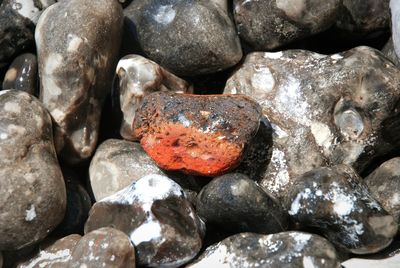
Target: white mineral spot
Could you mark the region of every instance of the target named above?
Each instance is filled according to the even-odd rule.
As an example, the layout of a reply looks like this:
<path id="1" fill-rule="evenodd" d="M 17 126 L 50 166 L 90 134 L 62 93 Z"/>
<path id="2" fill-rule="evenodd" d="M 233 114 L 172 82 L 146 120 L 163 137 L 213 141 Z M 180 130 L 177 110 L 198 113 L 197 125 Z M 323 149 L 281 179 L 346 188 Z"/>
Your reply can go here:
<path id="1" fill-rule="evenodd" d="M 90 240 L 88 244 L 90 248 L 91 247 L 94 245 L 94 241 L 92 240 Z"/>
<path id="2" fill-rule="evenodd" d="M 36 218 L 36 214 L 35 207 L 32 203 L 30 207 L 27 211 L 26 209 L 26 213 L 25 220 L 29 222 L 30 221 L 31 221 Z"/>
<path id="3" fill-rule="evenodd" d="M 306 268 L 316 268 L 318 267 L 314 265 L 313 258 L 309 256 L 304 256 L 303 259 L 303 267 Z"/>
<path id="4" fill-rule="evenodd" d="M 24 174 L 24 178 L 28 183 L 32 183 L 36 181 L 36 177 L 31 173 L 26 173 Z"/>
<path id="5" fill-rule="evenodd" d="M 21 112 L 21 108 L 19 104 L 16 102 L 9 101 L 11 102 L 6 102 L 4 106 L 4 110 L 8 112 L 19 114 Z"/>
<path id="6" fill-rule="evenodd" d="M 25 135 L 26 131 L 25 127 L 14 125 L 15 124 L 11 124 L 7 126 L 7 130 L 9 134 L 13 135 L 13 134 L 22 136 Z"/>
<path id="7" fill-rule="evenodd" d="M 4 81 L 12 81 L 16 80 L 17 74 L 17 69 L 13 68 L 10 68 L 6 73 L 4 79 Z"/>
<path id="8" fill-rule="evenodd" d="M 158 23 L 162 24 L 167 25 L 173 21 L 175 17 L 176 13 L 176 11 L 174 10 L 172 5 L 166 5 L 164 6 L 160 6 L 157 10 L 156 15 L 155 13 L 154 18 Z"/>
<path id="9" fill-rule="evenodd" d="M 101 248 L 105 249 L 110 245 L 107 243 L 105 243 L 101 245 Z"/>
<path id="10" fill-rule="evenodd" d="M 159 223 L 154 221 L 149 221 L 145 223 L 144 223 L 137 228 L 129 235 L 130 239 L 133 243 L 136 246 L 143 242 L 155 240 L 159 239 L 161 236 L 161 232 L 162 230 Z"/>
<path id="11" fill-rule="evenodd" d="M 182 123 L 183 126 L 185 127 L 189 127 L 191 125 L 191 121 L 184 116 L 186 115 L 180 114 L 179 113 L 178 118 L 179 122 Z"/>
<path id="12" fill-rule="evenodd" d="M 347 260 L 341 264 L 345 268 L 399 268 L 400 260 L 400 254 L 397 252 L 395 255 L 384 259 L 366 259 L 354 258 Z"/>
<path id="13" fill-rule="evenodd" d="M 33 0 L 14 0 L 12 8 L 15 10 L 21 15 L 31 20 L 35 23 L 37 22 L 39 14 L 39 9 L 35 7 L 34 2 Z"/>
<path id="14" fill-rule="evenodd" d="M 325 124 L 318 122 L 313 122 L 311 125 L 311 131 L 317 144 L 325 149 L 329 149 L 332 144 L 333 136 L 331 132 L 329 127 Z"/>
<path id="15" fill-rule="evenodd" d="M 55 70 L 63 65 L 63 58 L 61 54 L 56 53 L 52 53 L 48 55 L 45 61 L 44 68 L 44 73 L 47 75 L 52 75 Z"/>
<path id="16" fill-rule="evenodd" d="M 296 197 L 292 202 L 290 210 L 287 212 L 291 215 L 296 215 L 302 207 L 300 203 L 300 202 L 302 199 L 307 200 L 311 195 L 311 190 L 308 188 L 307 188 L 303 191 L 298 193 Z"/>
<path id="17" fill-rule="evenodd" d="M 59 263 L 66 262 L 69 260 L 70 254 L 70 250 L 68 249 L 63 249 L 65 250 L 60 250 L 54 253 L 52 253 L 44 251 L 40 251 L 39 256 L 30 261 L 28 265 L 24 265 L 18 266 L 21 268 L 36 268 L 38 267 L 43 268 L 48 267 L 55 262 Z"/>
<path id="18" fill-rule="evenodd" d="M 83 41 L 82 38 L 79 37 L 74 35 L 75 36 L 71 36 L 71 40 L 69 42 L 67 50 L 69 52 L 73 52 L 77 51 L 79 47 Z"/>
<path id="19" fill-rule="evenodd" d="M 192 268 L 208 268 L 212 267 L 225 268 L 229 268 L 233 267 L 229 260 L 229 255 L 228 248 L 220 243 L 216 245 L 209 248 L 206 252 L 206 256 L 200 260 L 200 261 L 189 266 Z"/>
<path id="20" fill-rule="evenodd" d="M 337 215 L 342 217 L 343 216 L 349 215 L 352 211 L 354 207 L 354 204 L 352 200 L 347 196 L 343 195 L 339 195 L 333 200 L 334 204 L 333 209 L 334 207 L 334 210 Z"/>
<path id="21" fill-rule="evenodd" d="M 245 195 L 249 186 L 249 184 L 248 182 L 244 180 L 241 180 L 239 181 L 230 187 L 231 189 L 232 194 L 236 196 Z"/>
<path id="22" fill-rule="evenodd" d="M 65 116 L 65 113 L 59 109 L 57 108 L 53 110 L 52 109 L 51 114 L 56 122 L 58 122 L 62 121 Z"/>
<path id="23" fill-rule="evenodd" d="M 338 54 L 334 54 L 330 56 L 332 58 L 330 59 L 337 60 L 341 59 L 344 57 Z"/>
<path id="24" fill-rule="evenodd" d="M 115 259 L 115 255 L 112 255 L 110 259 L 110 261 L 114 261 Z"/>
<path id="25" fill-rule="evenodd" d="M 260 68 L 255 68 L 255 71 L 252 76 L 251 80 L 251 84 L 255 89 L 256 93 L 258 91 L 265 93 L 269 92 L 273 89 L 275 85 L 275 81 L 273 76 L 269 68 L 267 67 L 258 67 Z"/>
<path id="26" fill-rule="evenodd" d="M 0 139 L 3 140 L 7 139 L 8 138 L 8 134 L 3 132 L 3 133 L 0 134 Z"/>
<path id="27" fill-rule="evenodd" d="M 263 55 L 264 58 L 273 59 L 278 59 L 282 57 L 283 55 L 283 53 L 281 52 L 265 52 Z"/>
<path id="28" fill-rule="evenodd" d="M 272 153 L 271 160 L 271 164 L 274 170 L 274 171 L 271 172 L 271 175 L 274 176 L 274 180 L 272 180 L 272 184 L 268 185 L 268 189 L 273 192 L 279 192 L 281 189 L 283 187 L 289 183 L 289 174 L 284 152 L 276 148 L 274 148 Z"/>
<path id="29" fill-rule="evenodd" d="M 277 125 L 276 125 L 272 123 L 271 124 L 271 128 L 272 126 L 274 136 L 276 136 L 278 138 L 284 138 L 288 137 L 288 135 L 286 131 L 285 131 Z"/>

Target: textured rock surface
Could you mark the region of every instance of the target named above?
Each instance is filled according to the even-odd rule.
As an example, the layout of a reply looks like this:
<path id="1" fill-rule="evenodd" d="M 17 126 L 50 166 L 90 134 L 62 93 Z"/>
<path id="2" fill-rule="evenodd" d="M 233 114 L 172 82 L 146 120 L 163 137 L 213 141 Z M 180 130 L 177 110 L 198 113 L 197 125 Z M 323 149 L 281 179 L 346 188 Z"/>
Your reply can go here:
<path id="1" fill-rule="evenodd" d="M 35 256 L 25 262 L 21 263 L 16 267 L 21 268 L 40 268 L 44 267 L 49 268 L 59 268 L 68 267 L 68 264 L 71 259 L 71 255 L 76 245 L 82 237 L 76 234 L 70 235 L 43 246 Z"/>
<path id="2" fill-rule="evenodd" d="M 400 259 L 400 255 L 398 252 L 396 255 L 383 259 L 364 259 L 354 258 L 347 260 L 341 264 L 345 268 L 376 268 L 380 267 L 385 268 L 397 268 L 399 267 Z"/>
<path id="3" fill-rule="evenodd" d="M 335 22 L 341 6 L 341 0 L 330 0 L 322 2 L 318 0 L 299 1 L 291 0 L 275 0 L 277 1 L 268 0 L 262 1 L 234 0 L 234 15 L 237 29 L 242 40 L 249 44 L 253 48 L 257 50 L 266 50 L 273 49 L 291 42 L 317 33 L 327 29 Z"/>
<path id="4" fill-rule="evenodd" d="M 391 23 L 392 29 L 392 37 L 394 49 L 397 56 L 398 58 L 400 55 L 400 4 L 399 2 L 394 0 L 390 0 Z"/>
<path id="5" fill-rule="evenodd" d="M 394 39 L 390 38 L 383 48 L 381 52 L 390 60 L 397 66 L 399 67 L 400 65 L 400 61 L 398 57 L 394 48 L 393 40 Z"/>
<path id="6" fill-rule="evenodd" d="M 192 88 L 187 82 L 179 78 L 160 66 L 156 63 L 141 56 L 137 55 L 129 55 L 122 58 L 119 62 L 116 71 L 118 78 L 120 108 L 123 114 L 123 119 L 120 131 L 121 136 L 125 139 L 130 140 L 134 140 L 132 125 L 137 110 L 141 105 L 143 97 L 155 91 L 171 91 L 179 93 L 192 93 Z"/>
<path id="7" fill-rule="evenodd" d="M 236 33 L 234 24 L 228 15 L 227 0 L 200 1 L 188 0 L 168 0 L 164 1 L 153 0 L 133 1 L 123 12 L 129 18 L 132 30 L 134 28 L 141 47 L 148 57 L 166 68 L 179 75 L 187 75 L 191 76 L 219 71 L 229 68 L 239 62 L 242 56 L 239 39 Z"/>
<path id="8" fill-rule="evenodd" d="M 400 222 L 400 158 L 397 157 L 392 159 L 385 162 L 372 173 L 365 178 L 365 182 L 369 189 L 372 195 L 382 206 L 382 207 L 392 215 L 399 224 Z"/>
<path id="9" fill-rule="evenodd" d="M 25 92 L 8 90 L 1 92 L 0 99 L 0 178 L 0 235 L 0 250 L 14 250 L 30 245 L 41 240 L 60 223 L 64 216 L 66 204 L 66 192 L 62 174 L 56 156 L 53 142 L 51 118 L 46 110 L 38 100 Z"/>
<path id="10" fill-rule="evenodd" d="M 130 241 L 128 236 L 122 232 L 116 229 L 108 227 L 105 227 L 91 232 L 82 237 L 75 247 L 70 260 L 68 268 L 80 268 L 85 267 L 92 268 L 99 267 L 122 268 L 132 268 L 136 267 L 135 262 L 135 251 L 133 246 Z"/>
<path id="11" fill-rule="evenodd" d="M 391 242 L 397 231 L 397 225 L 394 220 L 393 216 L 389 215 L 373 197 L 366 186 L 352 168 L 346 165 L 339 165 L 330 168 L 326 167 L 317 168 L 304 174 L 298 178 L 287 197 L 287 202 L 288 212 L 294 222 L 298 223 L 301 228 L 313 227 L 317 229 L 333 243 L 339 247 L 356 254 L 363 254 L 374 253 L 388 246 Z"/>
<path id="12" fill-rule="evenodd" d="M 342 53 L 328 56 L 301 50 L 291 50 L 273 53 L 250 53 L 244 63 L 228 81 L 224 93 L 233 93 L 246 94 L 259 102 L 263 109 L 263 113 L 271 123 L 273 130 L 273 149 L 270 163 L 260 184 L 275 196 L 279 198 L 283 197 L 295 177 L 318 166 L 343 163 L 352 165 L 358 172 L 362 172 L 376 157 L 383 155 L 394 149 L 399 143 L 396 133 L 400 79 L 400 71 L 378 51 L 367 47 L 358 47 Z"/>
<path id="13" fill-rule="evenodd" d="M 73 0 L 71 1 L 61 1 L 47 9 L 40 18 L 35 33 L 35 38 L 38 51 L 39 73 L 41 80 L 41 91 L 40 98 L 56 122 L 55 132 L 56 148 L 60 156 L 67 162 L 76 163 L 91 156 L 95 148 L 98 136 L 98 130 L 102 104 L 106 94 L 110 91 L 113 74 L 119 50 L 122 31 L 122 9 L 119 3 L 113 0 L 102 0 L 98 1 L 84 0 Z"/>
<path id="14" fill-rule="evenodd" d="M 270 235 L 265 235 L 250 233 L 242 233 L 229 237 L 218 243 L 207 248 L 203 254 L 192 264 L 187 267 L 191 268 L 200 267 L 292 267 L 306 268 L 310 267 L 321 268 L 339 268 L 340 264 L 337 258 L 335 248 L 325 239 L 317 235 L 300 232 L 283 232 Z"/>
<path id="15" fill-rule="evenodd" d="M 112 226 L 122 231 L 128 235 L 136 250 L 137 265 L 178 267 L 194 258 L 199 251 L 202 245 L 203 225 L 189 202 L 185 197 L 182 188 L 173 181 L 164 176 L 153 174 L 144 177 L 119 192 L 96 203 L 92 208 L 85 229 L 86 233 L 99 227 Z"/>
<path id="16" fill-rule="evenodd" d="M 279 204 L 266 193 L 253 181 L 243 174 L 235 173 L 231 173 L 215 178 L 201 190 L 197 197 L 196 210 L 199 216 L 208 224 L 217 225 L 220 229 L 232 233 L 249 232 L 269 234 L 285 231 L 287 227 L 287 214 Z"/>
<path id="17" fill-rule="evenodd" d="M 19 56 L 14 59 L 7 72 L 5 75 L 4 80 L 2 85 L 3 89 L 14 89 L 24 91 L 32 95 L 37 94 L 37 59 L 35 55 L 30 53 L 26 53 Z"/>
<path id="18" fill-rule="evenodd" d="M 251 139 L 255 136 L 260 124 L 261 114 L 260 106 L 252 100 L 244 96 L 230 96 L 212 95 L 204 96 L 196 95 L 176 94 L 160 92 L 151 94 L 144 98 L 143 103 L 134 121 L 134 134 L 138 137 L 143 148 L 160 167 L 169 170 L 180 170 L 186 173 L 207 176 L 213 176 L 225 173 L 239 165 L 244 155 L 245 150 Z"/>

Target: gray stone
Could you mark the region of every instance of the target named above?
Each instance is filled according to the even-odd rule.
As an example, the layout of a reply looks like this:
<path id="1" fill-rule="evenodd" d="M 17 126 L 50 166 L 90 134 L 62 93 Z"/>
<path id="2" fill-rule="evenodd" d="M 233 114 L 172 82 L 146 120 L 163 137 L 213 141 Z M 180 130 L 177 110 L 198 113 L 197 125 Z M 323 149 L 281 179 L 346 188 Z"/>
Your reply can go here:
<path id="1" fill-rule="evenodd" d="M 0 209 L 1 213 L 0 222 L 0 250 L 16 250 L 33 244 L 45 238 L 62 220 L 65 212 L 66 202 L 66 192 L 62 174 L 57 159 L 53 142 L 51 118 L 47 111 L 37 99 L 22 91 L 6 90 L 1 92 L 0 99 L 0 160 Z"/>
<path id="2" fill-rule="evenodd" d="M 317 235 L 307 233 L 291 231 L 268 235 L 257 234 L 253 233 L 245 233 L 237 234 L 227 238 L 222 241 L 207 248 L 203 254 L 192 264 L 187 268 L 206 267 L 254 267 L 273 268 L 277 267 L 288 268 L 307 268 L 311 267 L 318 268 L 339 268 L 340 264 L 337 258 L 335 248 L 325 239 Z"/>
<path id="3" fill-rule="evenodd" d="M 125 139 L 130 140 L 135 140 L 132 127 L 133 121 L 135 117 L 136 111 L 141 105 L 143 97 L 155 91 L 173 91 L 179 93 L 192 93 L 193 89 L 188 83 L 169 72 L 156 63 L 139 55 L 127 55 L 120 60 L 117 67 L 116 72 L 118 79 L 120 107 L 123 114 L 123 119 L 120 131 L 121 136 Z"/>
<path id="4" fill-rule="evenodd" d="M 273 130 L 273 145 L 271 161 L 260 183 L 263 188 L 279 199 L 283 198 L 296 177 L 316 167 L 343 163 L 351 165 L 360 173 L 378 157 L 387 154 L 399 145 L 397 107 L 400 95 L 400 71 L 378 51 L 367 47 L 358 47 L 345 52 L 328 56 L 301 50 L 288 50 L 283 52 L 269 53 L 258 52 L 249 54 L 243 64 L 228 81 L 224 93 L 245 94 L 259 102 L 263 109 L 263 113 L 271 123 Z"/>
<path id="5" fill-rule="evenodd" d="M 4 90 L 7 89 L 14 89 L 24 91 L 32 95 L 37 94 L 37 70 L 38 68 L 36 55 L 29 53 L 25 53 L 15 58 L 6 73 L 4 79 L 2 86 Z"/>
<path id="6" fill-rule="evenodd" d="M 392 159 L 385 162 L 372 172 L 371 174 L 366 177 L 364 181 L 368 187 L 373 197 L 381 204 L 383 208 L 391 214 L 395 219 L 398 224 L 400 223 L 400 158 L 397 157 Z"/>
<path id="7" fill-rule="evenodd" d="M 390 38 L 381 51 L 383 54 L 397 66 L 399 67 L 400 65 L 400 61 L 398 57 L 394 48 L 393 40 L 394 39 Z"/>
<path id="8" fill-rule="evenodd" d="M 179 75 L 193 76 L 201 74 L 212 73 L 226 69 L 238 63 L 242 57 L 241 47 L 234 25 L 228 13 L 227 0 L 200 1 L 190 0 L 145 0 L 143 1 L 133 1 L 124 11 L 125 16 L 130 20 L 131 28 L 135 29 L 138 41 L 147 56 L 165 68 Z"/>
<path id="9" fill-rule="evenodd" d="M 104 227 L 86 234 L 85 234 L 75 247 L 69 262 L 68 268 L 80 268 L 84 267 L 91 268 L 105 267 L 110 268 L 135 268 L 135 250 L 127 235 L 116 229 L 108 227 Z"/>
<path id="10" fill-rule="evenodd" d="M 390 0 L 391 23 L 392 29 L 392 39 L 395 52 L 398 58 L 400 55 L 400 4 L 399 2 L 394 0 Z"/>
<path id="11" fill-rule="evenodd" d="M 254 50 L 270 50 L 323 31 L 335 23 L 337 15 L 341 6 L 341 0 L 330 0 L 326 1 L 314 0 L 302 1 L 294 0 L 278 0 L 274 1 L 270 0 L 257 1 L 247 0 L 234 0 L 234 14 L 236 25 L 240 38 L 251 46 Z"/>
<path id="12" fill-rule="evenodd" d="M 128 235 L 136 250 L 137 264 L 153 267 L 179 267 L 194 258 L 201 249 L 203 232 L 203 224 L 196 214 L 190 203 L 186 198 L 181 187 L 167 177 L 155 174 L 144 177 L 117 193 L 106 198 L 94 204 L 85 226 L 85 233 L 102 227 L 111 226 L 122 231 Z"/>
<path id="13" fill-rule="evenodd" d="M 51 114 L 56 124 L 55 129 L 55 142 L 58 155 L 67 162 L 74 164 L 90 157 L 94 151 L 98 137 L 98 131 L 102 105 L 106 95 L 110 92 L 114 68 L 116 64 L 121 40 L 123 17 L 122 9 L 117 0 L 101 0 L 97 1 L 85 0 L 72 0 L 70 1 L 61 1 L 53 5 L 42 14 L 36 28 L 35 38 L 38 51 L 39 73 L 41 80 L 41 86 L 40 99 Z"/>
<path id="14" fill-rule="evenodd" d="M 392 241 L 397 232 L 397 225 L 392 216 L 382 208 L 382 206 L 375 200 L 362 180 L 350 166 L 344 165 L 338 165 L 331 167 L 320 167 L 308 172 L 297 178 L 286 198 L 285 204 L 292 219 L 300 228 L 314 228 L 327 237 L 329 241 L 333 243 L 340 248 L 355 254 L 368 254 L 377 252 L 388 246 Z"/>
<path id="15" fill-rule="evenodd" d="M 366 268 L 398 268 L 400 263 L 400 253 L 398 253 L 390 257 L 383 259 L 368 259 L 352 258 L 342 263 L 343 268 L 361 268 L 359 267 Z"/>

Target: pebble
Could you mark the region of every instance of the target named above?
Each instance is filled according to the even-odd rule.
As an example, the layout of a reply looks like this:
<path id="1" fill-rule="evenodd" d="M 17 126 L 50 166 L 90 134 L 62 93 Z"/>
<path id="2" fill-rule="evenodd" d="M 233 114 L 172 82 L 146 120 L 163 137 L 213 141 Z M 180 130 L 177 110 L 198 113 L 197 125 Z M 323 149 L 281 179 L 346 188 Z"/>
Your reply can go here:
<path id="1" fill-rule="evenodd" d="M 7 71 L 2 85 L 3 89 L 14 89 L 24 91 L 32 95 L 36 95 L 38 90 L 37 89 L 37 59 L 35 54 L 29 53 L 25 53 L 15 58 Z"/>
<path id="2" fill-rule="evenodd" d="M 308 172 L 297 178 L 287 197 L 285 204 L 293 221 L 298 224 L 300 228 L 315 228 L 321 232 L 328 240 L 342 249 L 355 254 L 368 254 L 377 252 L 387 247 L 392 241 L 397 231 L 397 225 L 393 217 L 385 211 L 379 203 L 375 200 L 362 180 L 350 166 L 344 165 L 338 165 L 331 167 L 320 167 Z"/>
<path id="3" fill-rule="evenodd" d="M 250 232 L 266 234 L 284 231 L 288 228 L 287 213 L 279 204 L 258 186 L 255 182 L 251 180 L 245 175 L 238 173 L 232 173 L 216 177 L 201 190 L 197 197 L 196 208 L 197 213 L 206 223 L 218 226 L 221 230 L 228 231 L 232 234 L 243 232 Z"/>
<path id="4" fill-rule="evenodd" d="M 135 136 L 139 137 L 140 142 L 147 154 L 162 168 L 168 170 L 178 170 L 189 174 L 205 176 L 216 176 L 227 172 L 238 166 L 243 158 L 246 147 L 256 134 L 260 124 L 261 114 L 261 108 L 256 102 L 244 96 L 225 95 L 211 95 L 207 96 L 195 95 L 177 94 L 162 92 L 156 92 L 145 97 L 141 107 L 137 112 L 133 125 Z"/>
<path id="5" fill-rule="evenodd" d="M 343 163 L 351 165 L 361 174 L 376 158 L 390 152 L 400 143 L 395 130 L 398 123 L 393 115 L 396 111 L 396 106 L 400 96 L 400 91 L 397 85 L 400 84 L 400 71 L 377 50 L 367 47 L 358 47 L 338 54 L 325 55 L 303 50 L 289 50 L 277 52 L 257 52 L 249 54 L 242 65 L 228 80 L 224 92 L 228 94 L 244 94 L 255 99 L 262 106 L 264 115 L 270 121 L 273 131 L 273 145 L 270 163 L 260 182 L 261 186 L 281 201 L 296 177 L 316 167 Z"/>
<path id="6" fill-rule="evenodd" d="M 395 52 L 398 58 L 400 55 L 400 4 L 399 2 L 394 0 L 390 0 L 390 13 L 391 17 L 392 35 L 392 40 Z"/>
<path id="7" fill-rule="evenodd" d="M 176 183 L 167 177 L 156 174 L 152 174 L 143 177 L 122 190 L 94 204 L 91 210 L 85 226 L 85 233 L 102 227 L 111 226 L 126 233 L 135 247 L 137 264 L 153 267 L 178 267 L 186 263 L 195 257 L 202 247 L 202 237 L 204 233 L 204 225 L 195 213 L 190 203 L 186 198 L 181 187 Z"/>
<path id="8" fill-rule="evenodd" d="M 0 250 L 17 250 L 43 240 L 63 219 L 66 206 L 66 191 L 62 173 L 58 163 L 54 147 L 52 132 L 52 123 L 49 113 L 37 99 L 25 92 L 13 90 L 1 91 L 0 98 L 0 171 L 0 209 L 1 213 L 0 222 Z"/>
<path id="9" fill-rule="evenodd" d="M 36 46 L 37 45 L 41 94 L 40 99 L 51 114 L 56 123 L 55 132 L 55 143 L 58 154 L 62 160 L 71 164 L 76 164 L 90 157 L 94 152 L 98 137 L 98 132 L 101 110 L 105 97 L 110 92 L 113 75 L 113 70 L 117 61 L 122 33 L 123 15 L 121 6 L 117 1 L 111 0 L 72 0 L 58 2 L 45 11 L 40 18 L 35 33 Z"/>
<path id="10" fill-rule="evenodd" d="M 242 233 L 231 236 L 207 248 L 199 257 L 196 261 L 187 267 L 189 268 L 212 267 L 260 267 L 271 268 L 280 267 L 303 268 L 339 268 L 340 264 L 337 258 L 335 248 L 325 239 L 317 235 L 301 232 L 292 231 L 268 235 L 250 233 Z"/>
<path id="11" fill-rule="evenodd" d="M 80 268 L 84 267 L 91 268 L 98 268 L 102 267 L 113 268 L 135 268 L 135 250 L 127 235 L 116 229 L 109 227 L 104 227 L 85 234 L 75 247 L 69 262 L 69 268 Z"/>
<path id="12" fill-rule="evenodd" d="M 265 1 L 243 0 L 234 0 L 234 16 L 238 32 L 241 39 L 248 44 L 255 50 L 270 50 L 292 42 L 315 34 L 324 31 L 334 24 L 341 7 L 341 0 L 330 0 L 322 2 L 318 0 L 304 1 L 287 0 Z"/>
<path id="13" fill-rule="evenodd" d="M 373 197 L 381 204 L 384 209 L 390 213 L 398 224 L 400 223 L 400 158 L 396 157 L 385 162 L 376 169 L 369 175 L 364 179 L 364 181 L 368 187 Z"/>
<path id="14" fill-rule="evenodd" d="M 400 65 L 400 61 L 398 57 L 394 48 L 393 40 L 392 37 L 391 37 L 382 49 L 381 51 L 385 56 L 388 59 L 392 61 L 395 65 L 399 67 Z"/>
<path id="15" fill-rule="evenodd" d="M 228 0 L 200 1 L 172 0 L 163 1 L 153 0 L 144 0 L 142 1 L 134 1 L 124 10 L 124 14 L 132 25 L 131 28 L 145 54 L 163 67 L 178 75 L 193 76 L 221 71 L 233 66 L 239 62 L 242 57 L 241 45 L 233 22 L 228 12 Z"/>
<path id="16" fill-rule="evenodd" d="M 117 66 L 116 75 L 118 78 L 118 89 L 114 89 L 118 92 L 118 98 L 120 101 L 120 108 L 123 114 L 123 120 L 121 126 L 120 133 L 123 138 L 127 140 L 135 140 L 133 133 L 132 124 L 135 117 L 136 111 L 141 105 L 143 97 L 155 91 L 170 91 L 180 93 L 192 93 L 193 89 L 187 82 L 171 73 L 156 63 L 139 55 L 127 55 L 120 60 Z"/>
<path id="17" fill-rule="evenodd" d="M 368 259 L 352 258 L 342 263 L 342 267 L 347 268 L 361 268 L 359 267 L 366 268 L 398 268 L 400 263 L 400 255 L 398 252 L 396 255 L 383 259 Z"/>

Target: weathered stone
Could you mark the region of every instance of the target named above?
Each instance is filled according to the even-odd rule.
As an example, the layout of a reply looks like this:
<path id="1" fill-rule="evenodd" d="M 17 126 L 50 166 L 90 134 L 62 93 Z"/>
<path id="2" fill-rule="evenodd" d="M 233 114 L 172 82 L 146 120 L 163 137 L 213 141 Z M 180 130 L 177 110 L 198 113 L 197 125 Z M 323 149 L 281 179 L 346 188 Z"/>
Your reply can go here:
<path id="1" fill-rule="evenodd" d="M 117 193 L 94 204 L 85 227 L 85 232 L 107 226 L 112 226 L 122 231 L 128 235 L 136 250 L 137 264 L 155 267 L 178 267 L 194 258 L 200 250 L 202 245 L 203 225 L 189 202 L 185 197 L 182 188 L 173 181 L 164 176 L 153 174 L 144 177 Z"/>
<path id="2" fill-rule="evenodd" d="M 325 239 L 317 235 L 300 232 L 284 232 L 275 234 L 266 235 L 251 233 L 245 233 L 237 234 L 227 238 L 220 242 L 207 248 L 203 254 L 192 264 L 187 268 L 206 267 L 268 267 L 273 268 L 277 267 L 306 268 L 310 267 L 321 268 L 339 268 L 340 264 L 337 258 L 335 248 Z"/>
<path id="3" fill-rule="evenodd" d="M 26 93 L 21 91 L 7 90 L 0 93 L 0 176 L 0 210 L 1 214 L 0 221 L 0 250 L 13 250 L 28 246 L 41 240 L 60 223 L 64 216 L 66 204 L 66 192 L 62 174 L 57 159 L 53 142 L 51 119 L 47 111 L 37 99 Z"/>
<path id="4" fill-rule="evenodd" d="M 120 131 L 121 136 L 125 139 L 130 140 L 135 140 L 133 133 L 132 124 L 135 117 L 136 111 L 141 105 L 143 97 L 155 91 L 171 91 L 179 93 L 192 93 L 192 87 L 185 81 L 179 78 L 160 66 L 156 63 L 141 56 L 137 55 L 129 55 L 122 58 L 119 62 L 116 71 L 118 78 L 120 108 L 123 114 L 123 119 Z"/>
<path id="5" fill-rule="evenodd" d="M 398 224 L 400 223 L 400 158 L 398 157 L 387 161 L 366 177 L 364 181 L 368 187 L 373 197 L 381 204 L 384 209 L 390 213 Z"/>
<path id="6" fill-rule="evenodd" d="M 205 221 L 207 225 L 211 224 L 217 226 L 221 229 L 230 233 L 250 232 L 267 234 L 280 232 L 287 230 L 287 212 L 272 198 L 266 193 L 253 181 L 243 174 L 235 173 L 231 173 L 215 178 L 201 190 L 197 197 L 196 210 L 199 216 Z"/>
<path id="7" fill-rule="evenodd" d="M 336 0 L 322 1 L 316 0 L 301 1 L 293 0 L 278 0 L 274 1 L 270 0 L 260 1 L 234 0 L 234 14 L 236 25 L 240 38 L 247 43 L 254 49 L 259 50 L 267 50 L 276 48 L 302 38 L 321 32 L 325 30 L 335 23 L 337 15 L 341 6 L 341 0 Z"/>
<path id="8" fill-rule="evenodd" d="M 127 235 L 117 229 L 106 227 L 91 232 L 82 237 L 82 238 L 76 245 L 71 257 L 68 268 L 80 268 L 84 267 L 93 268 L 102 267 L 119 268 L 135 268 L 135 250 Z"/>
<path id="9" fill-rule="evenodd" d="M 46 245 L 42 248 L 39 251 L 35 256 L 25 262 L 21 263 L 16 267 L 21 268 L 40 268 L 44 267 L 49 268 L 61 268 L 68 267 L 68 263 L 71 259 L 71 255 L 76 245 L 82 237 L 76 234 L 73 234 L 68 236 L 64 237 Z"/>
<path id="10" fill-rule="evenodd" d="M 395 52 L 398 58 L 400 55 L 400 4 L 399 2 L 394 0 L 390 0 L 391 23 L 392 29 L 392 40 Z"/>
<path id="11" fill-rule="evenodd" d="M 394 48 L 393 40 L 394 39 L 390 38 L 381 51 L 386 57 L 387 58 L 392 61 L 395 65 L 399 67 L 400 65 L 400 61 L 398 57 Z"/>
<path id="12" fill-rule="evenodd" d="M 10 66 L 4 78 L 3 85 L 2 84 L 3 89 L 14 89 L 24 91 L 32 95 L 37 94 L 37 59 L 35 55 L 30 53 L 26 53 L 16 57 Z"/>
<path id="13" fill-rule="evenodd" d="M 123 15 L 121 5 L 116 0 L 101 0 L 97 1 L 85 0 L 59 1 L 45 11 L 38 22 L 35 34 L 36 43 L 38 51 L 39 73 L 41 80 L 41 87 L 40 98 L 56 122 L 55 131 L 55 140 L 57 152 L 62 159 L 70 163 L 77 163 L 91 156 L 94 151 L 97 141 L 101 110 L 105 96 L 110 92 L 113 74 L 119 50 L 122 31 Z"/>
<path id="14" fill-rule="evenodd" d="M 291 50 L 273 53 L 252 53 L 248 55 L 243 65 L 228 81 L 224 93 L 246 94 L 259 102 L 263 109 L 263 113 L 271 123 L 273 130 L 273 149 L 270 163 L 260 183 L 262 187 L 279 199 L 283 198 L 293 182 L 294 178 L 316 167 L 343 163 L 351 165 L 360 173 L 378 157 L 386 154 L 396 148 L 400 143 L 397 133 L 398 125 L 398 114 L 400 71 L 378 51 L 367 47 L 358 47 L 345 52 L 328 56 L 301 50 Z"/>
<path id="15" fill-rule="evenodd" d="M 352 258 L 342 263 L 342 267 L 347 268 L 376 268 L 380 267 L 385 268 L 398 268 L 400 263 L 400 253 L 398 253 L 393 256 L 383 259 L 366 259 Z"/>
<path id="16" fill-rule="evenodd" d="M 339 165 L 332 167 L 321 167 L 308 172 L 297 178 L 288 195 L 285 203 L 292 220 L 298 224 L 300 228 L 316 228 L 333 243 L 339 247 L 356 254 L 365 254 L 374 253 L 381 250 L 389 245 L 392 241 L 397 231 L 397 225 L 394 220 L 393 216 L 389 215 L 373 197 L 362 180 L 350 166 L 344 165 Z"/>
<path id="17" fill-rule="evenodd" d="M 206 96 L 198 95 L 175 94 L 163 92 L 157 92 L 144 97 L 142 105 L 135 118 L 133 126 L 134 130 L 134 135 L 138 137 L 143 148 L 160 167 L 167 170 L 179 170 L 189 174 L 208 176 L 216 176 L 227 172 L 238 166 L 243 158 L 246 147 L 256 134 L 260 124 L 261 114 L 260 106 L 252 100 L 244 96 L 224 95 L 210 95 Z"/>
<path id="18" fill-rule="evenodd" d="M 149 0 L 133 1 L 124 11 L 125 16 L 129 19 L 131 23 L 141 47 L 147 56 L 164 67 L 179 75 L 195 76 L 201 74 L 217 72 L 233 66 L 240 61 L 242 54 L 239 38 L 236 33 L 234 24 L 228 14 L 228 0 L 199 1 L 189 0 L 169 0 L 163 1 Z"/>

